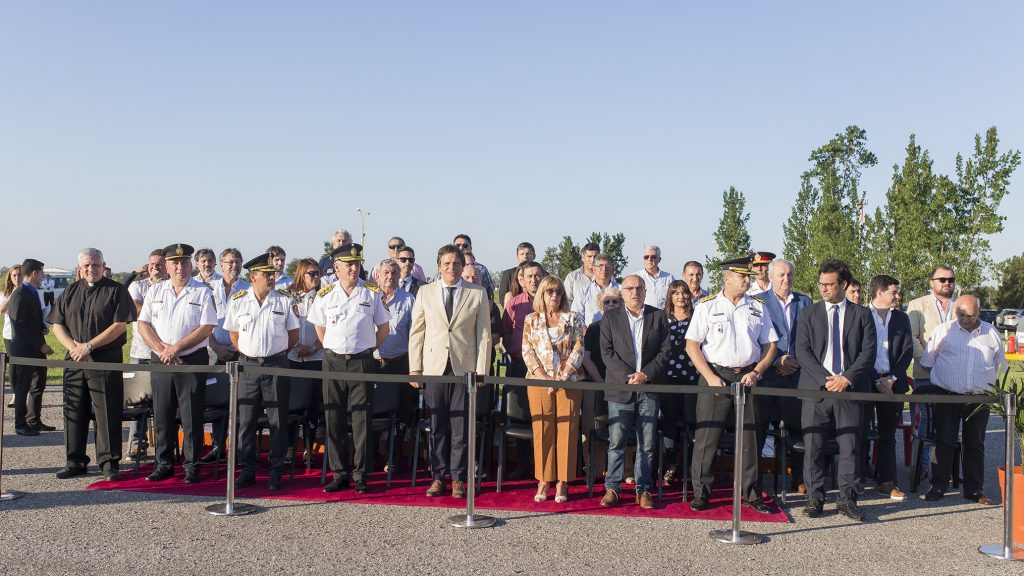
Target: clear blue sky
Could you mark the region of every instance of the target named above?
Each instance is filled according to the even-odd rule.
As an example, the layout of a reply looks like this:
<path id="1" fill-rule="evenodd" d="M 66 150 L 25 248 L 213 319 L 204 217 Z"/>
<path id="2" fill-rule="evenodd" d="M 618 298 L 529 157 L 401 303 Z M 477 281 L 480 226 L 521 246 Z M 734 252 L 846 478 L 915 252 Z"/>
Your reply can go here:
<path id="1" fill-rule="evenodd" d="M 358 207 L 366 211 L 368 256 L 379 260 L 388 237 L 401 234 L 431 272 L 433 251 L 459 231 L 473 236 L 477 257 L 495 271 L 512 265 L 517 242 L 531 240 L 541 251 L 568 233 L 578 240 L 593 230 L 626 233 L 630 269 L 638 269 L 644 244 L 661 245 L 665 268 L 677 275 L 684 261 L 711 255 L 723 190 L 733 184 L 747 195 L 754 247 L 782 252 L 782 231 L 810 152 L 851 123 L 864 128 L 880 164 L 863 175 L 871 210 L 880 204 L 911 132 L 932 154 L 939 172 L 952 172 L 956 152 L 970 153 L 974 135 L 998 125 L 1003 150 L 1024 148 L 1020 35 L 1024 12 L 1018 2 L 696 3 L 670 2 L 6 2 L 0 10 L 0 181 L 4 210 L 0 262 L 9 265 L 30 255 L 56 266 L 70 266 L 78 249 L 92 244 L 105 252 L 110 267 L 123 271 L 142 262 L 151 248 L 181 241 L 219 249 L 236 245 L 247 257 L 280 243 L 290 256 L 319 255 L 322 242 L 340 225 L 359 232 Z M 1020 198 L 1024 173 L 1017 173 L 1003 208 L 1007 231 L 991 240 L 995 260 L 1019 253 Z"/>

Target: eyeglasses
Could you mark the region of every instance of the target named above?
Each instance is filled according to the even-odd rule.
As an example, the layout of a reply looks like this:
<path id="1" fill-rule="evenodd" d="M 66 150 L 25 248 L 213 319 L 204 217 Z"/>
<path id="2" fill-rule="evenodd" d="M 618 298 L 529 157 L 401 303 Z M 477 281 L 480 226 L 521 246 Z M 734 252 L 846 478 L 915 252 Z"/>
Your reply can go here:
<path id="1" fill-rule="evenodd" d="M 564 292 L 560 289 L 546 289 L 544 292 L 546 296 L 550 296 L 554 295 L 561 296 Z"/>
<path id="2" fill-rule="evenodd" d="M 644 255 L 642 259 L 646 261 L 649 260 L 653 260 L 660 259 L 660 256 L 656 255 Z"/>
<path id="3" fill-rule="evenodd" d="M 463 250 L 468 249 L 471 245 L 467 243 L 456 243 L 455 245 L 458 249 Z"/>
<path id="4" fill-rule="evenodd" d="M 306 271 L 305 274 L 306 276 L 315 277 L 320 277 L 321 275 L 320 271 L 316 270 Z"/>
<path id="5" fill-rule="evenodd" d="M 413 263 L 415 262 L 415 258 L 413 257 L 398 257 L 397 260 L 402 263 Z"/>
<path id="6" fill-rule="evenodd" d="M 819 282 L 817 284 L 819 288 L 823 289 L 827 289 L 829 288 L 838 286 L 838 282 L 825 283 Z"/>
<path id="7" fill-rule="evenodd" d="M 404 247 L 402 244 L 398 244 L 390 245 L 389 243 L 388 248 L 391 250 L 396 250 L 401 248 Z"/>
<path id="8" fill-rule="evenodd" d="M 931 280 L 940 282 L 941 283 L 951 283 L 949 284 L 955 283 L 955 277 L 938 277 L 936 278 L 932 278 Z"/>
<path id="9" fill-rule="evenodd" d="M 603 300 L 603 305 L 605 306 L 618 305 L 622 303 L 618 300 L 614 299 L 607 299 Z"/>

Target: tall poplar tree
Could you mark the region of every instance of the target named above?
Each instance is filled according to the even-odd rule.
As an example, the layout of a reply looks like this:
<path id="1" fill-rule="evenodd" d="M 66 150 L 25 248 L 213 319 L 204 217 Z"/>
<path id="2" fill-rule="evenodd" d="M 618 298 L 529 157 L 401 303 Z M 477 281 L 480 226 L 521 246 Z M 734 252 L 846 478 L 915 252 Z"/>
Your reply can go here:
<path id="1" fill-rule="evenodd" d="M 719 267 L 720 262 L 749 254 L 751 250 L 751 241 L 747 226 L 750 216 L 745 207 L 746 201 L 744 194 L 731 186 L 722 194 L 723 212 L 714 235 L 717 252 L 715 257 L 706 256 L 706 267 L 713 292 L 717 292 L 721 287 L 721 273 Z"/>

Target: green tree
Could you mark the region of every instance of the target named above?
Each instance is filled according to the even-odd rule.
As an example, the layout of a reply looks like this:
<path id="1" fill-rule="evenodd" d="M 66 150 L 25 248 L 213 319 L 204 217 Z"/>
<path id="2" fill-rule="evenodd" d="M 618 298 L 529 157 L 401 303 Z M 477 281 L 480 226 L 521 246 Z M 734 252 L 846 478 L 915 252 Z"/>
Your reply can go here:
<path id="1" fill-rule="evenodd" d="M 712 292 L 717 292 L 721 287 L 721 272 L 718 265 L 723 261 L 747 255 L 751 252 L 751 241 L 747 226 L 750 216 L 745 207 L 746 200 L 743 193 L 731 186 L 722 193 L 723 212 L 714 235 L 717 252 L 715 257 L 706 256 L 705 260 Z"/>
<path id="2" fill-rule="evenodd" d="M 295 277 L 295 273 L 298 264 L 300 260 L 299 258 L 291 258 L 287 263 L 285 267 L 285 273 L 289 276 L 293 278 Z"/>
<path id="3" fill-rule="evenodd" d="M 813 151 L 808 160 L 814 165 L 802 175 L 800 190 L 790 218 L 784 226 L 784 254 L 797 265 L 793 289 L 813 295 L 817 277 L 816 270 L 819 263 L 826 258 L 838 258 L 847 262 L 856 278 L 862 276 L 864 271 L 864 253 L 862 249 L 865 230 L 862 218 L 862 193 L 860 183 L 862 169 L 877 164 L 876 156 L 866 148 L 866 131 L 856 126 L 848 126 L 844 131 L 837 134 L 825 145 Z"/>
<path id="4" fill-rule="evenodd" d="M 1003 308 L 1024 308 L 1024 253 L 1002 261 L 995 266 L 999 278 L 998 291 L 995 297 L 994 307 Z"/>
<path id="5" fill-rule="evenodd" d="M 598 244 L 601 248 L 601 254 L 606 255 L 610 258 L 614 266 L 613 275 L 621 280 L 621 275 L 625 273 L 629 258 L 624 255 L 623 248 L 625 241 L 625 237 L 623 233 L 617 233 L 609 235 L 608 233 L 592 232 L 585 241 Z"/>
<path id="6" fill-rule="evenodd" d="M 548 247 L 545 251 L 541 264 L 548 273 L 563 279 L 573 270 L 578 269 L 582 264 L 582 259 L 579 246 L 575 244 L 570 236 L 565 235 L 557 247 Z"/>

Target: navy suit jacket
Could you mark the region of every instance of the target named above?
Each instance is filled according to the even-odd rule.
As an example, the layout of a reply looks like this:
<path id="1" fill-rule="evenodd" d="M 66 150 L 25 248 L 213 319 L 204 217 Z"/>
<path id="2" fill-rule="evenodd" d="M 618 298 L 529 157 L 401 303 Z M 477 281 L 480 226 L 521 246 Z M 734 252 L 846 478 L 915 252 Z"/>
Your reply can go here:
<path id="1" fill-rule="evenodd" d="M 783 313 L 783 309 L 773 291 L 769 290 L 758 295 L 763 302 L 763 306 L 768 312 L 773 326 L 779 337 L 775 362 L 783 355 L 792 355 L 795 347 L 798 318 L 801 311 L 812 304 L 811 299 L 805 295 L 793 292 L 793 300 L 789 306 L 789 324 L 793 330 L 788 329 Z"/>
<path id="2" fill-rule="evenodd" d="M 15 288 L 10 297 L 8 311 L 13 330 L 10 353 L 14 356 L 33 358 L 45 358 L 42 348 L 45 343 L 44 337 L 45 331 L 42 306 L 39 300 L 38 293 L 22 284 Z"/>
<path id="3" fill-rule="evenodd" d="M 909 389 L 907 378 L 907 372 L 913 359 L 913 337 L 908 314 L 896 309 L 892 309 L 890 317 L 888 331 L 888 350 L 890 373 L 897 378 L 893 386 L 893 392 L 897 394 L 905 394 Z M 877 379 L 879 375 L 876 371 L 872 370 L 872 379 Z"/>
<path id="4" fill-rule="evenodd" d="M 601 356 L 606 366 L 605 383 L 626 384 L 629 374 L 636 372 L 634 349 L 632 336 L 624 305 L 606 312 L 600 324 L 600 344 Z M 664 311 L 649 305 L 644 305 L 642 331 L 641 370 L 647 377 L 647 382 L 653 384 L 661 377 L 671 353 L 671 345 L 669 337 L 669 326 Z M 604 396 L 607 401 L 619 403 L 629 402 L 633 396 L 633 392 L 607 391 Z"/>
<path id="5" fill-rule="evenodd" d="M 852 392 L 870 392 L 873 388 L 871 381 L 876 353 L 876 334 L 873 320 L 868 308 L 847 302 L 843 325 L 842 359 L 842 374 L 852 382 Z M 799 317 L 796 339 L 795 356 L 802 367 L 798 387 L 802 389 L 819 390 L 823 388 L 830 373 L 823 364 L 828 345 L 829 329 L 826 306 L 824 300 L 809 306 Z"/>

